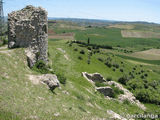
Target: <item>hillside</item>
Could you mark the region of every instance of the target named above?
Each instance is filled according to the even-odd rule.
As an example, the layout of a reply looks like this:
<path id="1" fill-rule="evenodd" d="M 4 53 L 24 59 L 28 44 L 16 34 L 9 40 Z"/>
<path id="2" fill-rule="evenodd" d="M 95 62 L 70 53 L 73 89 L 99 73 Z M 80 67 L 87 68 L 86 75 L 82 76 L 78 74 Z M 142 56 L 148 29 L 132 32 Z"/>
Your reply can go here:
<path id="1" fill-rule="evenodd" d="M 153 56 L 156 58 L 147 58 L 148 54 L 152 54 L 153 52 L 150 48 L 154 49 L 155 54 L 159 50 L 160 42 L 158 38 L 123 38 L 120 31 L 126 29 L 140 30 L 144 31 L 146 27 L 137 27 L 138 25 L 132 24 L 132 27 L 128 27 L 128 22 L 127 27 L 122 25 L 115 26 L 112 25 L 103 27 L 83 26 L 73 22 L 61 21 L 56 21 L 58 22 L 49 23 L 49 38 L 48 42 L 49 48 L 49 66 L 53 69 L 55 74 L 60 76 L 59 79 L 66 79 L 66 82 L 61 82 L 60 88 L 56 88 L 54 92 L 50 91 L 46 85 L 41 83 L 35 84 L 35 79 L 30 79 L 30 75 L 40 75 L 41 73 L 35 71 L 27 66 L 27 63 L 25 53 L 25 48 L 19 48 L 8 50 L 6 46 L 0 47 L 0 85 L 0 119 L 5 120 L 11 120 L 9 119 L 18 120 L 24 119 L 31 120 L 55 120 L 88 120 L 101 119 L 112 120 L 108 111 L 112 110 L 114 112 L 126 118 L 129 113 L 129 115 L 140 114 L 154 114 L 156 115 L 160 113 L 160 80 L 159 82 L 160 74 L 159 52 Z M 118 101 L 116 97 L 109 99 L 107 97 L 95 90 L 96 86 L 106 86 L 103 84 L 93 84 L 87 80 L 82 76 L 82 72 L 92 73 L 99 73 L 108 81 L 114 81 L 120 84 L 131 92 L 146 108 L 146 110 L 142 109 L 135 104 L 131 103 L 127 100 L 123 102 Z M 159 27 L 153 25 L 149 31 L 154 30 L 151 32 L 158 32 Z M 113 49 L 105 49 L 104 46 L 111 46 Z M 89 37 L 90 39 L 90 44 L 87 44 Z"/>

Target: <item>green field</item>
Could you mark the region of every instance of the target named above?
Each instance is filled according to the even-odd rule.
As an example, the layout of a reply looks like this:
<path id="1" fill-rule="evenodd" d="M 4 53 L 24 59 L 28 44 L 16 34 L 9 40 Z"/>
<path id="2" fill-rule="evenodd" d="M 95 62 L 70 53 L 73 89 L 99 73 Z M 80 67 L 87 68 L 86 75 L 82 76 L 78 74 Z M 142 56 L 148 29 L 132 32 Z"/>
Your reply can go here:
<path id="1" fill-rule="evenodd" d="M 99 27 L 86 28 L 86 27 L 82 30 L 72 27 L 72 29 L 68 28 L 60 28 L 58 23 L 50 29 L 53 29 L 54 27 L 54 31 L 59 34 L 60 33 L 66 33 L 71 32 L 75 33 L 75 40 L 82 41 L 87 43 L 88 38 L 90 38 L 90 43 L 93 44 L 105 45 L 109 45 L 114 47 L 119 46 L 123 48 L 129 48 L 127 47 L 138 50 L 142 50 L 146 48 L 159 48 L 160 44 L 160 39 L 156 38 L 123 38 L 121 34 L 121 29 L 117 28 L 113 28 Z M 143 31 L 148 28 L 147 27 L 143 25 L 143 28 L 142 25 L 135 25 L 134 31 L 135 30 L 141 30 Z M 156 27 L 155 30 L 158 29 L 160 29 L 160 27 Z M 151 29 L 154 26 L 150 27 L 152 26 L 148 27 Z"/>

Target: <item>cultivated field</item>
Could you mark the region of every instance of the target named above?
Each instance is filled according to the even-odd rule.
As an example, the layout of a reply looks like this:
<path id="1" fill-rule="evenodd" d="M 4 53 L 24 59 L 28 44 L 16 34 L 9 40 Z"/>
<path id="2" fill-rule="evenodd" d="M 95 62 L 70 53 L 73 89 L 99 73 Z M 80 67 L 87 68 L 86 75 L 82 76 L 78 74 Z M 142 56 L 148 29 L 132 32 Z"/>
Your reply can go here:
<path id="1" fill-rule="evenodd" d="M 148 50 L 147 50 L 139 52 L 132 53 L 131 56 L 144 59 L 151 60 L 160 60 L 160 49 L 150 49 Z"/>
<path id="2" fill-rule="evenodd" d="M 122 37 L 127 38 L 160 38 L 160 33 L 153 32 L 149 31 L 143 31 L 129 30 L 123 30 L 121 31 Z"/>

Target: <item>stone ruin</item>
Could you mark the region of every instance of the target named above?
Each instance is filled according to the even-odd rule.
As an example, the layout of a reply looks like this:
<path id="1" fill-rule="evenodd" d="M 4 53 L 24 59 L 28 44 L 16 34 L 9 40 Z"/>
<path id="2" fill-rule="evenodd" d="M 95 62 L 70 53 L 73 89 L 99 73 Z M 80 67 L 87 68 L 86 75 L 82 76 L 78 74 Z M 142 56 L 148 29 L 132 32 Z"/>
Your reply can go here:
<path id="1" fill-rule="evenodd" d="M 8 14 L 8 41 L 8 48 L 15 48 L 22 47 L 27 48 L 26 55 L 27 53 L 27 59 L 29 67 L 33 67 L 33 66 L 38 60 L 42 60 L 47 63 L 48 59 L 48 54 L 47 56 L 48 48 L 48 24 L 47 13 L 43 8 L 39 7 L 38 8 L 31 6 L 27 6 L 23 9 L 18 11 L 11 12 L 13 13 Z"/>

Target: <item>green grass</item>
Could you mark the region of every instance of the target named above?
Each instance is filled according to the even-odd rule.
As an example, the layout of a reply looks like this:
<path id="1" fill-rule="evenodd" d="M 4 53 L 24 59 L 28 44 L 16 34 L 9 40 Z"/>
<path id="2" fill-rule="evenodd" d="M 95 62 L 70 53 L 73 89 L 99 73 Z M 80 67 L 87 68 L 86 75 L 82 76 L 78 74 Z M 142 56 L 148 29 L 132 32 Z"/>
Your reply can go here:
<path id="1" fill-rule="evenodd" d="M 63 120 L 61 119 L 76 120 L 98 118 L 104 118 L 108 119 L 108 115 L 106 114 L 106 110 L 110 109 L 119 114 L 127 113 L 131 114 L 144 112 L 135 105 L 125 105 L 121 103 L 116 102 L 105 99 L 104 96 L 99 93 L 95 93 L 95 89 L 93 85 L 81 76 L 81 72 L 85 71 L 89 73 L 99 72 L 106 77 L 109 75 L 110 69 L 106 68 L 102 63 L 97 60 L 97 54 L 92 57 L 90 66 L 87 63 L 88 56 L 87 54 L 88 50 L 83 48 L 79 47 L 74 44 L 70 48 L 66 42 L 67 41 L 49 41 L 50 63 L 52 60 L 52 67 L 56 73 L 62 74 L 67 78 L 65 86 L 61 85 L 61 89 L 55 89 L 55 95 L 48 89 L 46 85 L 41 84 L 35 85 L 28 79 L 27 74 L 40 74 L 31 70 L 27 67 L 25 54 L 24 53 L 24 49 L 16 49 L 8 55 L 6 54 L 0 53 L 0 64 L 1 68 L 0 73 L 1 74 L 0 79 L 0 112 L 6 114 L 0 114 L 0 119 L 26 119 L 24 118 L 30 119 L 34 118 L 43 119 L 51 119 Z M 83 56 L 83 60 L 79 60 L 78 57 L 81 54 L 77 51 L 74 51 L 75 46 L 76 48 L 77 46 L 79 51 L 83 49 L 86 54 L 81 56 Z M 71 61 L 64 59 L 64 54 L 56 48 L 61 48 L 65 50 L 67 54 Z M 55 113 L 59 113 L 59 116 L 54 116 Z M 114 75 L 114 73 L 111 74 Z"/>

